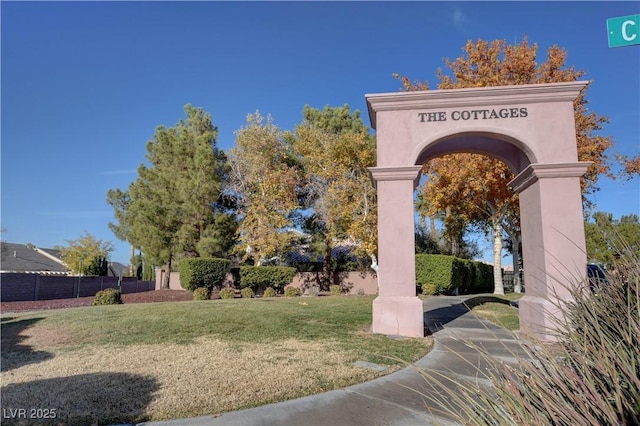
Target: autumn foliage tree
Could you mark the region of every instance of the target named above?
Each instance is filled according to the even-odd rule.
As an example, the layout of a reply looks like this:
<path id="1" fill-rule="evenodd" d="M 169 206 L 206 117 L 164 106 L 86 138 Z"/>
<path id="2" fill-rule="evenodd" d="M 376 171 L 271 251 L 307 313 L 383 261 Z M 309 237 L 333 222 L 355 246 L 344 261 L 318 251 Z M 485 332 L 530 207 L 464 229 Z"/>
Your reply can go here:
<path id="1" fill-rule="evenodd" d="M 462 215 L 471 222 L 484 221 L 493 229 L 494 238 L 495 284 L 495 293 L 503 292 L 501 280 L 498 276 L 502 231 L 497 224 L 504 221 L 506 212 L 513 212 L 517 207 L 515 195 L 508 189 L 508 183 L 514 176 L 500 161 L 475 154 L 452 154 L 432 161 L 424 165 L 424 172 L 429 178 L 421 189 L 428 202 L 422 204 L 431 209 L 424 213 L 431 214 L 435 211 L 455 210 L 453 214 Z M 449 89 L 577 81 L 585 76 L 585 72 L 566 65 L 567 51 L 555 45 L 549 48 L 544 62 L 537 63 L 538 44 L 530 45 L 525 36 L 519 44 L 510 45 L 504 40 L 467 42 L 463 50 L 464 55 L 454 60 L 444 59 L 447 70 L 437 69 L 438 89 Z M 589 206 L 588 195 L 598 190 L 597 183 L 599 175 L 611 176 L 609 159 L 606 152 L 612 145 L 611 138 L 596 134 L 609 120 L 588 110 L 585 96 L 588 84 L 574 102 L 578 160 L 592 162 L 581 182 L 584 203 Z M 429 81 L 412 81 L 407 77 L 394 74 L 406 91 L 429 90 Z M 478 188 L 482 188 L 481 194 L 460 204 L 460 197 L 449 194 L 477 194 Z M 492 200 L 490 209 L 487 200 Z M 459 179 L 464 175 L 468 179 Z"/>
<path id="2" fill-rule="evenodd" d="M 470 154 L 456 154 L 457 162 L 450 161 L 445 157 L 436 159 L 431 162 L 428 171 L 430 176 L 419 189 L 421 198 L 428 198 L 430 202 L 425 211 L 421 212 L 422 215 L 432 215 L 438 211 L 445 211 L 445 226 L 458 231 L 469 223 L 482 224 L 493 236 L 494 258 L 494 292 L 504 294 L 502 279 L 501 266 L 503 222 L 508 216 L 508 212 L 517 209 L 517 198 L 504 182 L 513 179 L 513 174 L 505 164 L 485 156 Z M 460 164 L 472 163 L 474 167 L 465 167 Z"/>
<path id="3" fill-rule="evenodd" d="M 298 168 L 284 139 L 286 135 L 273 122 L 270 116 L 266 118 L 258 112 L 247 116 L 247 125 L 236 132 L 236 146 L 228 152 L 231 167 L 230 178 L 230 186 L 238 201 L 238 213 L 241 220 L 238 230 L 238 238 L 245 251 L 245 257 L 252 256 L 259 265 L 269 258 L 282 256 L 288 247 L 291 239 L 291 234 L 285 231 L 292 226 L 290 215 L 298 206 L 297 184 L 298 180 Z"/>
<path id="4" fill-rule="evenodd" d="M 62 259 L 65 263 L 75 274 L 91 275 L 106 275 L 105 267 L 110 254 L 115 250 L 112 242 L 99 240 L 91 234 L 85 231 L 85 233 L 77 239 L 73 240 L 67 240 L 68 246 L 57 247 L 60 251 Z"/>
<path id="5" fill-rule="evenodd" d="M 326 107 L 320 110 L 306 106 L 303 111 L 303 119 L 293 132 L 282 132 L 269 118 L 265 119 L 258 113 L 249 115 L 247 125 L 237 132 L 236 145 L 229 153 L 231 168 L 231 186 L 238 199 L 238 205 L 241 221 L 238 235 L 246 257 L 253 256 L 258 265 L 272 258 L 281 259 L 290 246 L 293 235 L 290 230 L 297 226 L 314 233 L 319 239 L 327 278 L 331 275 L 332 249 L 338 243 L 347 241 L 355 245 L 357 254 L 375 254 L 377 241 L 376 222 L 376 196 L 367 168 L 375 164 L 375 143 L 361 119 L 358 111 L 351 112 L 348 105 L 340 107 Z"/>
<path id="6" fill-rule="evenodd" d="M 356 248 L 356 254 L 371 256 L 377 252 L 377 234 L 376 195 L 367 168 L 375 165 L 375 143 L 361 119 L 358 111 L 351 112 L 348 104 L 341 107 L 326 107 L 320 110 L 306 106 L 303 111 L 304 121 L 296 127 L 292 148 L 301 166 L 302 180 L 300 184 L 304 189 L 303 207 L 310 207 L 313 211 L 311 219 L 324 235 L 324 265 L 327 273 L 330 272 L 332 248 L 339 242 L 350 241 Z"/>

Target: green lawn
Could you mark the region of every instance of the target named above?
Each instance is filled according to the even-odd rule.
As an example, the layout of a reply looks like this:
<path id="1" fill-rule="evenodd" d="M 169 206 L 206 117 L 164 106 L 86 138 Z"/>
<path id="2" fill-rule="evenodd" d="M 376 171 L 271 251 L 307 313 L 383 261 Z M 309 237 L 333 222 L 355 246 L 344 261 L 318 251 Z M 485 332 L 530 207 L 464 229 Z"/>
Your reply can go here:
<path id="1" fill-rule="evenodd" d="M 524 296 L 524 293 L 509 293 L 505 295 L 480 296 L 470 299 L 468 305 L 475 314 L 507 329 L 512 331 L 516 331 L 520 329 L 519 318 L 519 312 L 517 308 L 510 306 L 509 302 L 516 300 Z"/>
<path id="2" fill-rule="evenodd" d="M 162 344 L 166 343 L 187 344 L 202 336 L 214 337 L 227 342 L 268 343 L 293 339 L 304 341 L 338 340 L 345 349 L 356 350 L 368 359 L 395 366 L 398 362 L 386 357 L 414 360 L 425 352 L 423 341 L 413 339 L 395 340 L 383 336 L 368 333 L 371 322 L 371 304 L 374 297 L 316 297 L 312 298 L 285 298 L 241 299 L 208 301 L 100 306 L 31 313 L 11 316 L 23 320 L 39 317 L 36 327 L 50 327 L 63 328 L 75 337 L 70 347 L 86 345 L 103 345 Z M 3 330 L 11 327 L 11 322 L 3 323 Z"/>
<path id="3" fill-rule="evenodd" d="M 383 374 L 352 365 L 356 360 L 367 361 L 387 366 L 387 373 L 396 370 L 406 362 L 414 362 L 429 351 L 432 341 L 427 338 L 394 339 L 370 333 L 372 297 L 339 297 L 244 299 L 103 306 L 2 315 L 2 406 L 58 406 L 58 420 L 72 424 L 109 423 L 167 419 L 219 413 L 317 393 L 372 379 Z"/>

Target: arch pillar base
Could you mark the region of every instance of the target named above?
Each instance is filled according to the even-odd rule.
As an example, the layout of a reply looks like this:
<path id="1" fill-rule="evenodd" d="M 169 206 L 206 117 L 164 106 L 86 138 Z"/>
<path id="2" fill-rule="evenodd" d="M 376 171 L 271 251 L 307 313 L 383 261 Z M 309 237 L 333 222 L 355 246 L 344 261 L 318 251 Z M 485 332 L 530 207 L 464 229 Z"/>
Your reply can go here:
<path id="1" fill-rule="evenodd" d="M 520 325 L 523 332 L 534 336 L 541 341 L 557 341 L 557 330 L 562 327 L 564 321 L 562 305 L 572 299 L 571 292 L 575 285 L 583 282 L 586 275 L 586 264 L 585 239 L 580 188 L 580 178 L 587 170 L 589 162 L 531 164 L 510 182 L 513 189 L 519 193 L 520 210 L 528 214 L 522 217 L 521 225 L 524 272 L 525 295 L 519 302 Z"/>
<path id="2" fill-rule="evenodd" d="M 521 332 L 525 335 L 535 336 L 536 339 L 548 342 L 553 342 L 558 340 L 558 331 L 559 321 L 562 321 L 563 315 L 561 307 L 562 302 L 559 298 L 551 300 L 541 297 L 526 295 L 519 300 L 519 313 L 521 328 Z"/>
<path id="3" fill-rule="evenodd" d="M 409 337 L 424 337 L 424 321 L 423 302 L 417 297 L 391 297 L 379 296 L 373 302 L 373 317 L 372 332 L 387 335 L 395 335 Z"/>
<path id="4" fill-rule="evenodd" d="M 413 206 L 413 192 L 418 182 L 422 166 L 410 166 L 408 167 L 377 167 L 369 169 L 376 186 L 378 195 L 378 296 L 373 303 L 373 312 L 372 331 L 376 333 L 412 337 L 424 337 L 424 321 L 423 302 L 416 296 L 415 273 L 415 244 Z"/>

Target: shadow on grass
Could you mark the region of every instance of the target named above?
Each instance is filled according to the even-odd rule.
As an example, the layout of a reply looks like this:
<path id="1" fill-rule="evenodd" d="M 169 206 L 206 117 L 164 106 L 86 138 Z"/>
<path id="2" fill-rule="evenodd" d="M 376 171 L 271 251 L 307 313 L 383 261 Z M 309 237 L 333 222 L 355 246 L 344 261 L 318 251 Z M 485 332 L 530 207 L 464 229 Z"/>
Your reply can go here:
<path id="1" fill-rule="evenodd" d="M 3 413 L 2 425 L 48 424 L 81 425 L 135 423 L 148 420 L 146 410 L 159 386 L 155 378 L 125 373 L 95 373 L 67 377 L 32 381 L 27 383 L 12 384 L 2 387 L 1 393 Z M 49 419 L 36 419 L 35 415 L 41 416 L 49 413 Z M 39 408 L 41 412 L 31 411 L 30 408 Z"/>
<path id="2" fill-rule="evenodd" d="M 499 303 L 507 305 L 512 305 L 512 302 L 495 296 L 485 295 L 477 296 L 466 300 L 465 304 L 469 309 L 473 309 L 473 308 L 486 303 Z"/>
<path id="3" fill-rule="evenodd" d="M 25 330 L 33 326 L 44 318 L 39 317 L 19 320 L 15 321 L 15 317 L 7 317 L 2 319 L 0 327 L 1 331 L 1 338 L 0 347 L 1 361 L 0 368 L 2 372 L 8 371 L 26 365 L 41 362 L 52 358 L 54 354 L 44 351 L 34 351 L 31 346 L 22 343 L 28 337 L 23 334 Z"/>
<path id="4" fill-rule="evenodd" d="M 465 296 L 465 298 L 453 299 L 450 305 L 437 308 L 424 312 L 424 328 L 425 336 L 431 335 L 438 331 L 443 329 L 445 325 L 459 319 L 472 310 L 473 308 L 486 303 L 500 303 L 513 306 L 517 306 L 517 304 L 495 296 L 489 295 L 479 295 L 477 296 Z M 491 328 L 491 326 L 482 326 Z"/>

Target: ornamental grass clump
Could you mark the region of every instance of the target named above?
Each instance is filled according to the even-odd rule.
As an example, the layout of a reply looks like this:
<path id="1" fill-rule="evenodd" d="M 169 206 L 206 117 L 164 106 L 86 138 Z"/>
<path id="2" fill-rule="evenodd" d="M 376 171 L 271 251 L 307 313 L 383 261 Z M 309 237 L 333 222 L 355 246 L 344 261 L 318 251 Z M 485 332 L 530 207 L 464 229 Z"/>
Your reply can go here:
<path id="1" fill-rule="evenodd" d="M 210 297 L 210 290 L 204 287 L 198 287 L 200 288 L 196 288 L 193 292 L 193 300 L 208 300 Z"/>
<path id="2" fill-rule="evenodd" d="M 94 306 L 101 305 L 107 305 L 122 304 L 121 295 L 120 291 L 116 289 L 112 288 L 107 288 L 107 289 L 97 292 L 94 299 L 93 304 Z"/>
<path id="3" fill-rule="evenodd" d="M 330 294 L 333 295 L 342 295 L 343 293 L 343 289 L 341 285 L 330 285 Z"/>
<path id="4" fill-rule="evenodd" d="M 284 293 L 285 297 L 296 297 L 301 295 L 301 290 L 298 288 L 290 286 L 287 286 L 285 289 Z"/>
<path id="5" fill-rule="evenodd" d="M 614 264 L 607 284 L 594 293 L 587 282 L 578 283 L 570 289 L 573 299 L 560 305 L 563 315 L 556 325 L 558 341 L 553 344 L 522 341 L 521 346 L 525 355 L 518 356 L 518 366 L 509 366 L 486 354 L 485 359 L 493 366 L 485 376 L 493 385 L 487 388 L 476 384 L 466 384 L 459 390 L 448 395 L 449 403 L 440 404 L 445 415 L 465 424 L 481 425 L 636 425 L 640 424 L 640 258 L 628 247 Z M 426 378 L 431 381 L 439 379 L 423 372 Z"/>
<path id="6" fill-rule="evenodd" d="M 242 289 L 241 290 L 241 294 L 242 298 L 252 298 L 256 295 L 255 294 L 251 287 L 246 287 Z"/>
<path id="7" fill-rule="evenodd" d="M 269 288 L 266 288 L 263 294 L 263 297 L 276 297 L 277 293 L 276 292 L 272 287 L 267 287 Z"/>
<path id="8" fill-rule="evenodd" d="M 219 295 L 221 299 L 233 299 L 235 296 L 235 292 L 233 288 L 227 287 L 220 290 Z"/>

